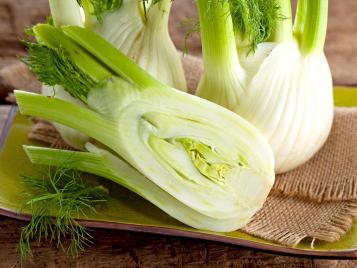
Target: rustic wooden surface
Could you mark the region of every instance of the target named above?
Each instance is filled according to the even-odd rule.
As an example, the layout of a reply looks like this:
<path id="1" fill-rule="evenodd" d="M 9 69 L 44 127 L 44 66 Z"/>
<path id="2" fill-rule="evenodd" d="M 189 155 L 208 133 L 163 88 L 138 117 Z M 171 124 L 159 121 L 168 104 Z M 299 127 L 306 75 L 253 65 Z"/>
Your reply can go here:
<path id="1" fill-rule="evenodd" d="M 33 243 L 33 249 L 34 258 L 23 267 L 93 267 L 97 268 L 106 267 L 197 267 L 201 266 L 212 267 L 265 267 L 292 268 L 296 267 L 333 268 L 357 267 L 357 260 L 323 260 L 282 256 L 217 243 L 180 238 L 176 238 L 119 231 L 95 230 L 93 233 L 95 244 L 77 259 L 69 258 L 59 249 L 44 242 L 39 244 Z M 351 84 L 357 84 L 357 0 L 330 0 L 330 20 L 326 52 L 331 65 L 336 83 Z M 23 28 L 43 20 L 48 13 L 47 0 L 0 0 L 0 69 L 16 61 L 16 56 L 24 54 L 24 50 L 18 41 L 22 35 Z M 23 222 L 0 217 L 0 268 L 11 267 L 19 267 L 18 257 L 16 250 L 19 235 Z M 174 15 L 171 20 L 171 28 L 178 33 L 172 37 L 179 48 L 183 47 L 183 38 L 184 32 L 177 22 L 194 16 L 195 10 L 192 0 L 175 0 Z M 194 36 L 190 43 L 190 51 L 194 54 L 200 54 L 199 36 Z M 5 90 L 0 84 L 0 93 Z"/>
<path id="2" fill-rule="evenodd" d="M 317 268 L 339 268 L 356 267 L 357 261 L 339 260 L 323 260 L 282 256 L 259 252 L 252 250 L 210 242 L 146 234 L 140 234 L 122 231 L 95 230 L 93 233 L 95 245 L 77 258 L 73 259 L 67 256 L 61 251 L 45 242 L 39 244 L 33 243 L 33 250 L 34 258 L 27 263 L 24 267 L 56 267 L 65 268 L 69 267 L 88 268 L 131 267 L 226 267 L 249 268 L 263 267 L 292 268 L 296 267 Z M 18 257 L 15 251 L 22 222 L 0 218 L 0 267 L 18 267 Z"/>

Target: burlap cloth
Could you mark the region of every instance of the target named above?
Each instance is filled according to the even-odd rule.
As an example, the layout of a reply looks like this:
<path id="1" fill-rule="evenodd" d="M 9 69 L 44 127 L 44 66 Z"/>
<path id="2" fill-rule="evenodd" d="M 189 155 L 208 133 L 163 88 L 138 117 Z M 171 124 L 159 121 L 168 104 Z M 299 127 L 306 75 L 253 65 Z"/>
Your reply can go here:
<path id="1" fill-rule="evenodd" d="M 333 127 L 330 137 L 319 153 L 303 166 L 290 172 L 277 176 L 276 182 L 272 191 L 262 210 L 257 213 L 251 223 L 246 226 L 243 231 L 255 236 L 290 246 L 295 246 L 303 240 L 333 242 L 339 240 L 351 228 L 353 221 L 357 219 L 357 108 L 336 108 Z M 29 73 L 24 65 L 20 63 L 0 73 L 0 79 L 14 84 L 14 88 L 27 89 L 31 84 L 31 91 L 39 91 L 39 85 Z M 48 122 L 34 119 L 34 125 L 29 138 L 42 141 L 56 148 L 69 148 L 52 125 Z M 185 56 L 183 60 L 190 92 L 193 93 L 203 69 L 201 59 Z M 13 96 L 9 96 L 9 101 L 14 101 Z"/>

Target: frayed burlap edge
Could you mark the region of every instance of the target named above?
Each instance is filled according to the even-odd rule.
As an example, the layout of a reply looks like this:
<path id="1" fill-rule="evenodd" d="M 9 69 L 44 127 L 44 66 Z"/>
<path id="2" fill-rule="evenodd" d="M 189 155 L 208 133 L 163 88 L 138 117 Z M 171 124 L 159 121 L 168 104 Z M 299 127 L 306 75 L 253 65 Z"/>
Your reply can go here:
<path id="1" fill-rule="evenodd" d="M 351 180 L 351 183 L 347 184 L 347 185 L 342 183 L 329 185 L 323 185 L 316 183 L 311 183 L 304 181 L 287 182 L 283 180 L 277 180 L 272 191 L 273 194 L 277 196 L 296 197 L 307 198 L 318 202 L 331 201 L 346 201 L 357 200 L 357 184 L 356 180 Z"/>
<path id="2" fill-rule="evenodd" d="M 346 205 L 343 210 L 340 214 L 336 215 L 328 222 L 321 226 L 321 228 L 313 232 L 310 237 L 321 240 L 329 242 L 333 242 L 337 241 L 348 232 L 351 228 L 354 222 L 357 218 L 357 201 L 348 201 Z"/>
<path id="3" fill-rule="evenodd" d="M 331 243 L 340 240 L 352 227 L 354 222 L 357 218 L 357 201 L 339 202 L 333 202 L 336 204 L 343 207 L 339 213 L 332 215 L 329 220 L 321 224 L 318 228 L 309 230 L 305 229 L 292 228 L 287 220 L 284 226 L 277 226 L 276 213 L 280 213 L 280 211 L 271 211 L 271 206 L 273 196 L 269 198 L 262 210 L 258 212 L 251 222 L 247 226 L 242 229 L 242 231 L 254 236 L 267 240 L 269 240 L 287 246 L 294 247 L 306 240 L 312 241 L 312 248 L 315 241 L 319 241 Z M 319 217 L 319 215 L 310 215 L 308 212 L 311 201 L 305 201 L 301 199 L 295 202 L 300 202 L 306 211 L 305 218 L 298 220 L 309 221 L 314 220 L 313 217 Z M 286 200 L 292 197 L 284 197 L 284 200 L 280 201 L 281 202 L 288 201 Z M 267 210 L 272 214 L 266 215 Z M 264 215 L 264 220 L 261 219 L 262 215 Z M 321 213 L 323 213 L 323 209 L 321 209 Z"/>

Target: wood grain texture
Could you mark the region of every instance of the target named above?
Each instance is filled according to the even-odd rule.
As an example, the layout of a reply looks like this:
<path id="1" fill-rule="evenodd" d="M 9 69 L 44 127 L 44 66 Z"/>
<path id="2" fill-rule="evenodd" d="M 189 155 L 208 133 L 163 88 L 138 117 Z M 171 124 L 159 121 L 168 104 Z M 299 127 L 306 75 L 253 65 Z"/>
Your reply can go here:
<path id="1" fill-rule="evenodd" d="M 38 243 L 33 243 L 33 252 L 34 258 L 26 263 L 25 267 L 33 268 L 42 267 L 76 267 L 80 268 L 133 267 L 235 267 L 249 268 L 264 267 L 291 268 L 295 267 L 318 268 L 339 268 L 356 267 L 357 260 L 318 260 L 275 255 L 267 253 L 257 252 L 252 250 L 210 242 L 179 238 L 119 231 L 95 230 L 93 233 L 95 245 L 75 259 L 69 257 L 60 250 L 46 242 Z M 0 217 L 0 267 L 19 267 L 16 249 L 19 234 L 22 226 L 21 222 Z"/>
<path id="2" fill-rule="evenodd" d="M 319 268 L 348 268 L 357 267 L 357 260 L 322 260 L 275 255 L 243 248 L 205 241 L 119 231 L 96 230 L 92 233 L 94 237 L 94 245 L 76 259 L 69 258 L 59 249 L 47 242 L 33 243 L 33 259 L 29 260 L 24 267 L 34 268 L 41 267 L 84 267 L 88 268 L 125 267 L 234 267 L 250 268 L 263 267 L 292 268 L 296 267 Z M 357 0 L 330 0 L 330 18 L 328 38 L 326 49 L 336 83 L 357 84 L 357 33 L 356 29 L 357 25 Z M 16 55 L 24 55 L 24 47 L 17 42 L 22 36 L 23 28 L 44 20 L 44 18 L 48 13 L 48 0 L 0 0 L 0 68 L 13 62 Z M 19 267 L 18 256 L 16 248 L 23 222 L 0 217 L 0 268 L 11 267 Z M 179 48 L 183 49 L 183 39 L 184 31 L 177 22 L 195 16 L 194 0 L 176 0 L 173 15 L 170 21 L 172 32 L 179 32 L 173 35 L 173 39 Z M 190 51 L 194 54 L 200 54 L 199 38 L 196 34 L 190 43 Z"/>

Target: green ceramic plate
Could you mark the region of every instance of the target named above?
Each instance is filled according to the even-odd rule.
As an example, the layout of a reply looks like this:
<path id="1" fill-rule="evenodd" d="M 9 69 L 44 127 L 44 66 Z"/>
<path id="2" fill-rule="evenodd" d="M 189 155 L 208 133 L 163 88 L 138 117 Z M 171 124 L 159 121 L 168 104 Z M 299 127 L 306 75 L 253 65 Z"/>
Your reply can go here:
<path id="1" fill-rule="evenodd" d="M 115 184 L 110 184 L 111 198 L 108 205 L 99 210 L 97 214 L 88 215 L 80 222 L 89 227 L 126 230 L 195 238 L 216 241 L 280 253 L 326 257 L 357 258 L 357 223 L 349 233 L 336 243 L 317 243 L 313 250 L 308 243 L 303 243 L 295 248 L 289 248 L 242 233 L 238 231 L 230 233 L 218 233 L 196 230 L 178 222 L 142 198 Z M 17 114 L 14 106 L 0 136 L 0 214 L 11 217 L 25 220 L 29 218 L 28 211 L 21 211 L 23 186 L 19 179 L 19 173 L 24 172 L 34 172 L 35 168 L 28 160 L 22 149 L 22 144 L 36 144 L 26 138 L 31 125 L 27 118 Z M 357 106 L 357 91 L 344 88 L 337 88 L 335 92 L 340 106 L 346 101 L 347 106 Z M 103 183 L 109 184 L 111 182 L 103 181 Z"/>

